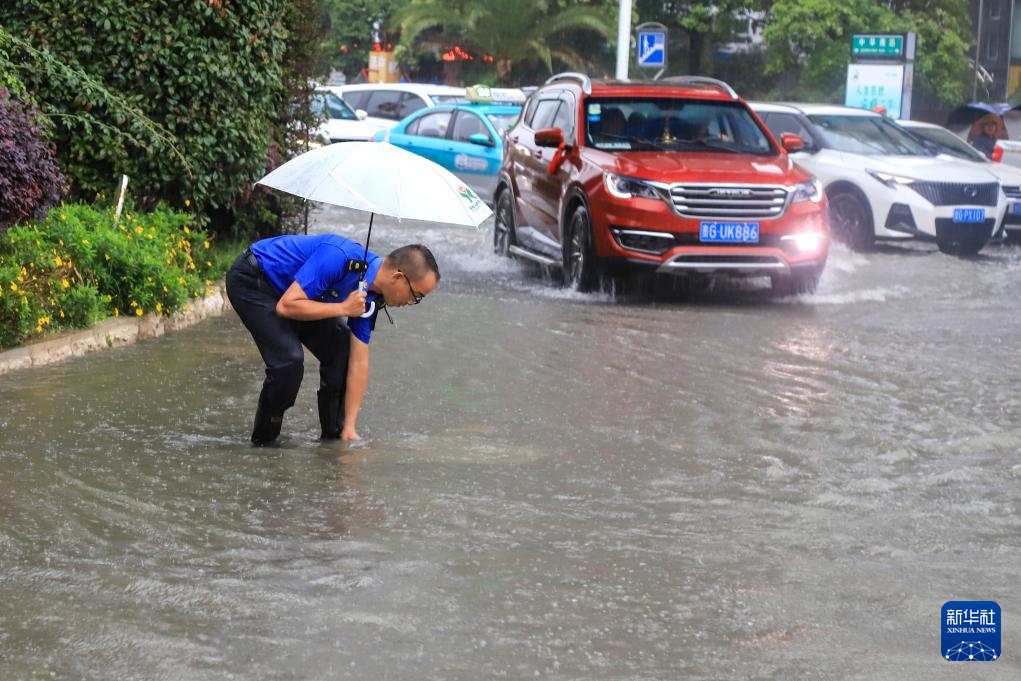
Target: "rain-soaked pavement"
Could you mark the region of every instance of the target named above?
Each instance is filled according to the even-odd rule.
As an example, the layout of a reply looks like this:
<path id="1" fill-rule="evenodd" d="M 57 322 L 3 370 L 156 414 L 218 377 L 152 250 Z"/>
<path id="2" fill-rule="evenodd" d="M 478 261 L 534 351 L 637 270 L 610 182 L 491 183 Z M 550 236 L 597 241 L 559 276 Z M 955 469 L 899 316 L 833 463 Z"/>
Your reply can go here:
<path id="1" fill-rule="evenodd" d="M 313 368 L 286 423 L 281 447 L 257 450 L 246 443 L 262 370 L 256 350 L 234 314 L 159 339 L 0 379 L 0 679 L 192 680 L 471 679 L 673 680 L 678 679 L 1017 679 L 1021 674 L 1021 536 L 1020 249 L 991 247 L 977 260 L 952 259 L 923 244 L 859 255 L 836 249 L 817 294 L 775 301 L 753 287 L 725 284 L 692 301 L 566 294 L 528 265 L 490 255 L 488 233 L 383 221 L 373 236 L 380 251 L 416 239 L 434 246 L 444 276 L 439 290 L 421 306 L 397 311 L 395 329 L 381 319 L 373 345 L 372 378 L 359 430 L 368 439 L 359 447 L 317 443 Z M 995 600 L 1003 611 L 1002 659 L 968 671 L 940 657 L 940 607 L 947 600 Z M 321 217 L 344 234 L 361 237 L 365 219 L 336 209 Z"/>

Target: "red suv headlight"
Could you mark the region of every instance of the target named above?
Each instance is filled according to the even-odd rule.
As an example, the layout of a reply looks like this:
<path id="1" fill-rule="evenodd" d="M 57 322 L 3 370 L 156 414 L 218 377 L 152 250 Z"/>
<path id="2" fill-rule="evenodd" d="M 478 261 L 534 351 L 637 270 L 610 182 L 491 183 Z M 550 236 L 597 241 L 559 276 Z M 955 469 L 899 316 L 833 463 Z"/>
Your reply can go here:
<path id="1" fill-rule="evenodd" d="M 614 173 L 604 172 L 604 184 L 609 194 L 621 199 L 628 199 L 637 197 L 661 200 L 663 197 L 659 189 L 649 181 L 620 175 Z"/>
<path id="2" fill-rule="evenodd" d="M 796 203 L 808 200 L 818 204 L 822 197 L 821 183 L 817 179 L 813 179 L 794 186 L 792 190 L 792 197 L 791 202 Z"/>

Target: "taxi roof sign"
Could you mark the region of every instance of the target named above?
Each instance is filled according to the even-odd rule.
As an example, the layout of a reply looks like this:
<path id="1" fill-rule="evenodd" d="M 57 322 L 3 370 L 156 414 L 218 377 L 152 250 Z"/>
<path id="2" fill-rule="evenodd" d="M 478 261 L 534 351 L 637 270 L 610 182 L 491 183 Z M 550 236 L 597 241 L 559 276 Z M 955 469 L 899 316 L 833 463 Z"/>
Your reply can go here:
<path id="1" fill-rule="evenodd" d="M 522 104 L 526 98 L 524 94 L 520 89 L 512 88 L 493 88 L 480 84 L 466 87 L 466 98 L 473 103 L 506 104 Z"/>

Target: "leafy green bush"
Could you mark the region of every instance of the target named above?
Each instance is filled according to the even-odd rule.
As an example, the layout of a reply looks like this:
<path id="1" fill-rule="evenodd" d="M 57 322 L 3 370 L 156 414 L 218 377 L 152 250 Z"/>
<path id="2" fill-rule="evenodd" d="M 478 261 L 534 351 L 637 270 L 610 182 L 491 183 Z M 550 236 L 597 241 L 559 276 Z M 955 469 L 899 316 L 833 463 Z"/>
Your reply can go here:
<path id="1" fill-rule="evenodd" d="M 216 255 L 206 231 L 195 224 L 195 216 L 160 207 L 149 213 L 127 214 L 116 224 L 109 209 L 76 203 L 52 209 L 45 221 L 15 226 L 0 238 L 0 347 L 13 345 L 53 329 L 83 327 L 109 315 L 142 315 L 147 312 L 166 314 L 186 308 L 189 297 L 203 295 L 236 253 L 233 246 Z"/>
<path id="2" fill-rule="evenodd" d="M 59 161 L 70 181 L 73 200 L 93 200 L 97 194 L 109 194 L 122 173 L 131 177 L 131 191 L 139 206 L 149 209 L 162 202 L 181 209 L 186 198 L 202 214 L 229 217 L 251 198 L 251 184 L 266 172 L 270 145 L 286 128 L 290 81 L 308 82 L 316 62 L 288 59 L 295 50 L 315 51 L 320 43 L 316 36 L 291 37 L 312 18 L 304 10 L 309 0 L 96 0 L 85 4 L 77 0 L 6 0 L 0 4 L 0 72 L 13 69 L 53 121 Z"/>

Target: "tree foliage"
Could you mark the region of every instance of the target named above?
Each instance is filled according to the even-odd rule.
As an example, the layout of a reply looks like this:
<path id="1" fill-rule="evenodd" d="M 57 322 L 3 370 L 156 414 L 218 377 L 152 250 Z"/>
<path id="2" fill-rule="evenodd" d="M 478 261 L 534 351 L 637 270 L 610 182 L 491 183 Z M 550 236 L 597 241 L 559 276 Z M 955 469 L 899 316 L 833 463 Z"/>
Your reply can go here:
<path id="1" fill-rule="evenodd" d="M 762 10 L 767 0 L 717 0 L 713 1 L 655 0 L 638 0 L 635 4 L 638 14 L 638 22 L 660 22 L 670 31 L 668 48 L 671 53 L 670 71 L 697 74 L 712 73 L 716 65 L 711 53 L 718 45 L 734 41 L 734 36 L 746 28 L 749 14 Z"/>
<path id="2" fill-rule="evenodd" d="M 763 33 L 767 46 L 767 73 L 785 77 L 789 85 L 779 88 L 775 94 L 810 99 L 839 100 L 843 90 L 847 66 L 850 61 L 850 41 L 853 33 L 916 32 L 915 91 L 922 96 L 946 104 L 960 103 L 966 95 L 968 49 L 971 42 L 967 0 L 904 0 L 900 2 L 876 3 L 871 0 L 776 0 L 772 5 L 770 19 Z"/>
<path id="3" fill-rule="evenodd" d="M 502 83 L 515 84 L 535 72 L 551 74 L 555 65 L 589 71 L 597 67 L 593 59 L 601 44 L 615 37 L 616 3 L 599 4 L 590 2 L 553 2 L 549 0 L 502 0 L 496 3 L 485 0 L 411 0 L 396 17 L 401 29 L 401 48 L 404 55 L 422 51 L 437 54 L 456 44 L 476 55 L 490 55 L 493 59 L 492 77 Z"/>
<path id="4" fill-rule="evenodd" d="M 394 18 L 409 0 L 327 0 L 329 26 L 325 48 L 331 66 L 344 72 L 351 81 L 363 69 L 367 67 L 374 34 L 373 23 L 377 20 L 380 24 L 379 37 L 382 45 L 397 43 L 398 26 Z"/>
<path id="5" fill-rule="evenodd" d="M 110 191 L 121 173 L 129 175 L 135 200 L 144 208 L 162 201 L 181 207 L 186 199 L 202 211 L 229 208 L 248 197 L 251 183 L 263 173 L 273 136 L 272 124 L 289 105 L 283 65 L 288 46 L 288 0 L 98 0 L 85 4 L 72 0 L 7 0 L 0 9 L 0 25 L 19 43 L 5 45 L 12 68 L 53 122 L 53 137 L 63 169 L 72 181 L 72 197 L 90 198 Z"/>

